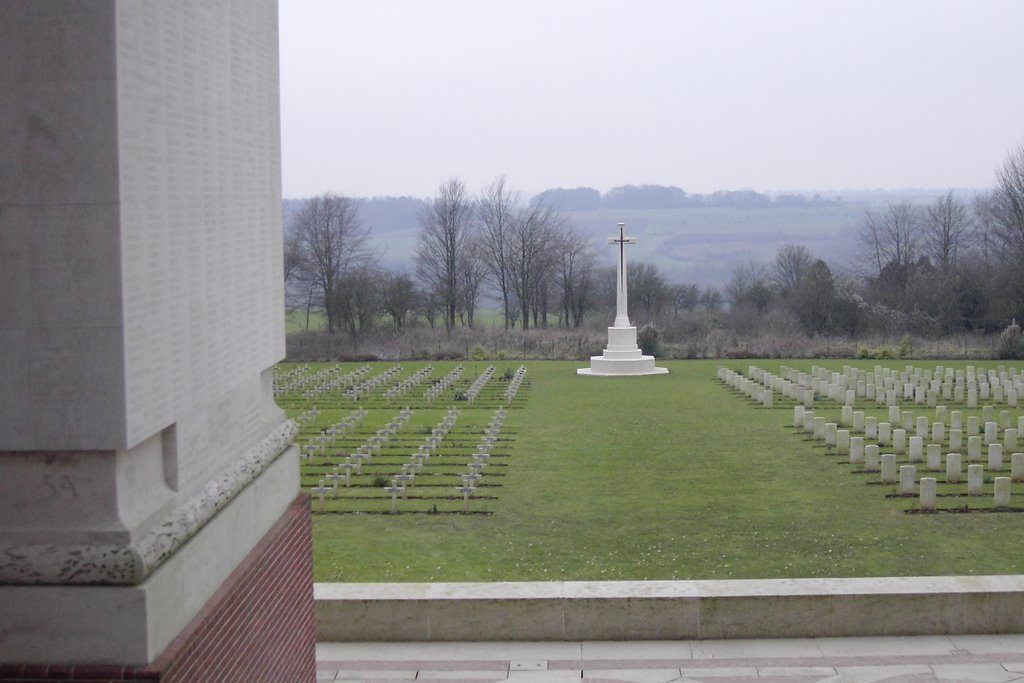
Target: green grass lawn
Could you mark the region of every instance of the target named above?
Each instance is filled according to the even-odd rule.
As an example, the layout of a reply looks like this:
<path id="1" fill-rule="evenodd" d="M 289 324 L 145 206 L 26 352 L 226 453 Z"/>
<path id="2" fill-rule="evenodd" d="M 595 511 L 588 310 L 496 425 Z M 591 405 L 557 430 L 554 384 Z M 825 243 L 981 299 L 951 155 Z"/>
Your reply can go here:
<path id="1" fill-rule="evenodd" d="M 411 514 L 421 503 L 402 501 L 398 514 L 314 514 L 314 572 L 316 581 L 498 581 L 505 580 L 684 579 L 1020 573 L 1024 567 L 1024 549 L 1018 541 L 1024 516 L 1012 513 L 906 514 L 917 505 L 913 499 L 886 497 L 890 490 L 791 428 L 791 402 L 772 410 L 760 408 L 715 380 L 716 361 L 665 362 L 670 375 L 638 378 L 576 377 L 574 362 L 529 362 L 526 383 L 507 413 L 503 429 L 501 477 L 489 464 L 491 487 L 487 499 L 473 502 L 473 514 L 461 514 L 462 499 L 448 498 L 437 514 Z M 430 404 L 412 394 L 389 404 L 378 396 L 321 408 L 334 421 L 362 404 L 369 412 L 350 447 L 392 418 L 403 404 L 415 409 L 405 439 L 395 450 L 399 458 L 441 419 L 452 400 Z M 452 459 L 474 450 L 471 443 L 502 401 L 494 379 L 474 407 L 463 403 L 450 446 Z M 466 363 L 461 387 L 475 379 L 487 363 Z M 434 379 L 450 371 L 454 364 L 435 363 Z M 397 377 L 409 376 L 425 364 L 408 363 Z M 388 506 L 381 499 L 363 511 L 383 513 Z M 452 496 L 455 481 L 439 486 L 438 495 Z M 757 361 L 762 368 L 778 372 L 779 362 Z M 817 409 L 838 416 L 838 404 Z M 305 473 L 304 486 L 315 484 L 316 474 Z M 747 368 L 746 361 L 727 363 L 736 370 Z M 394 364 L 372 364 L 374 374 Z M 787 364 L 809 369 L 810 361 Z M 870 412 L 884 419 L 884 409 Z"/>

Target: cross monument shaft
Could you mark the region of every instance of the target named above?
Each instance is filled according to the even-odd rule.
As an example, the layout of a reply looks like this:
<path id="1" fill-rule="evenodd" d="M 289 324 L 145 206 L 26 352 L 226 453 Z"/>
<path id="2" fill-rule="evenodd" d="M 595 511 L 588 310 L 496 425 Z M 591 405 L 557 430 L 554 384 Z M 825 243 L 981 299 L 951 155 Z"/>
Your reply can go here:
<path id="1" fill-rule="evenodd" d="M 625 244 L 636 244 L 636 237 L 629 237 L 624 235 L 624 223 L 618 223 L 619 233 L 618 237 L 608 237 L 608 244 L 617 244 L 619 248 L 619 257 L 617 265 L 617 283 L 616 316 L 613 327 L 631 327 L 628 315 L 627 304 L 627 270 L 625 254 Z"/>

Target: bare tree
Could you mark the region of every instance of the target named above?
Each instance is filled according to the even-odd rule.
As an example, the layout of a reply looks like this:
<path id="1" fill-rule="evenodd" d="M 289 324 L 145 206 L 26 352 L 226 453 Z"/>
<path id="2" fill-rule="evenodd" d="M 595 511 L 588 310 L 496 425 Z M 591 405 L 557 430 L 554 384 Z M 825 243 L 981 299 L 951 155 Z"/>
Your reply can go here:
<path id="1" fill-rule="evenodd" d="M 445 327 L 450 334 L 456 322 L 459 294 L 459 266 L 462 261 L 472 227 L 474 205 L 461 181 L 453 177 L 442 183 L 436 196 L 419 215 L 420 230 L 416 255 L 417 273 L 425 287 L 440 297 Z"/>
<path id="2" fill-rule="evenodd" d="M 592 282 L 596 261 L 593 246 L 585 236 L 573 227 L 567 225 L 559 232 L 555 241 L 557 248 L 557 276 L 560 287 L 560 316 L 566 326 L 579 327 L 592 302 Z"/>
<path id="3" fill-rule="evenodd" d="M 302 243 L 296 231 L 292 230 L 287 230 L 284 235 L 283 250 L 283 270 L 285 285 L 291 284 L 298 280 L 302 273 L 304 265 L 304 258 L 302 248 Z"/>
<path id="4" fill-rule="evenodd" d="M 726 286 L 726 297 L 732 308 L 747 307 L 763 312 L 768 309 L 772 301 L 771 279 L 768 268 L 762 263 L 754 259 L 749 262 L 738 266 L 734 269 L 729 282 Z"/>
<path id="5" fill-rule="evenodd" d="M 503 310 L 505 330 L 510 327 L 512 320 L 510 313 L 515 304 L 513 300 L 512 269 L 512 234 L 518 208 L 517 197 L 508 186 L 505 176 L 499 176 L 483 192 L 478 202 L 477 216 L 479 224 L 481 257 L 494 287 L 500 296 Z"/>
<path id="6" fill-rule="evenodd" d="M 670 286 L 669 293 L 672 303 L 673 313 L 677 315 L 682 311 L 694 311 L 700 303 L 701 297 L 701 289 L 695 284 L 678 283 Z"/>
<path id="7" fill-rule="evenodd" d="M 965 203 L 954 196 L 951 190 L 926 207 L 922 227 L 922 236 L 925 249 L 935 266 L 943 273 L 948 273 L 956 269 L 963 244 L 972 228 L 972 221 Z"/>
<path id="8" fill-rule="evenodd" d="M 510 271 L 512 288 L 521 312 L 523 329 L 528 329 L 530 314 L 538 312 L 537 299 L 542 292 L 541 285 L 546 284 L 549 269 L 553 261 L 548 253 L 549 246 L 556 227 L 561 223 L 561 216 L 556 210 L 541 203 L 518 211 L 513 222 L 510 242 L 511 256 L 511 267 Z"/>
<path id="9" fill-rule="evenodd" d="M 995 221 L 997 233 L 1005 246 L 1018 258 L 1024 257 L 1024 142 L 1009 154 L 997 171 L 997 184 L 992 196 L 992 210 Z"/>
<path id="10" fill-rule="evenodd" d="M 361 267 L 351 269 L 343 276 L 332 298 L 333 306 L 341 326 L 349 333 L 353 340 L 357 340 L 373 329 L 381 309 L 381 276 L 377 268 L 371 264 L 365 264 Z"/>
<path id="11" fill-rule="evenodd" d="M 391 317 L 394 329 L 398 331 L 404 327 L 408 314 L 416 308 L 417 300 L 415 285 L 412 278 L 406 273 L 396 273 L 390 272 L 383 275 L 382 281 L 381 302 L 383 311 Z"/>
<path id="12" fill-rule="evenodd" d="M 638 261 L 630 264 L 628 270 L 628 282 L 629 310 L 638 313 L 642 312 L 646 318 L 645 322 L 649 322 L 657 317 L 663 307 L 668 303 L 670 295 L 668 284 L 657 265 Z"/>
<path id="13" fill-rule="evenodd" d="M 707 285 L 701 295 L 700 300 L 701 306 L 706 310 L 710 312 L 716 312 L 722 309 L 724 301 L 724 297 L 718 289 Z"/>
<path id="14" fill-rule="evenodd" d="M 776 286 L 783 298 L 787 297 L 798 288 L 802 280 L 810 271 L 815 260 L 811 251 L 806 246 L 787 243 L 778 248 L 773 266 L 771 275 L 773 284 Z"/>
<path id="15" fill-rule="evenodd" d="M 465 326 L 472 328 L 474 324 L 474 317 L 487 272 L 485 262 L 482 256 L 482 246 L 478 235 L 471 235 L 459 260 L 458 269 L 459 290 L 458 295 L 458 313 L 461 323 Z"/>
<path id="16" fill-rule="evenodd" d="M 303 273 L 310 286 L 310 296 L 315 292 L 318 300 L 324 307 L 327 318 L 329 332 L 334 332 L 340 323 L 337 307 L 339 287 L 345 277 L 372 262 L 373 255 L 368 243 L 370 232 L 361 222 L 355 203 L 351 198 L 330 194 L 324 194 L 307 200 L 295 217 L 293 231 L 301 248 Z"/>
<path id="17" fill-rule="evenodd" d="M 921 210 L 908 201 L 890 203 L 882 212 L 867 211 L 860 233 L 862 256 L 876 277 L 881 277 L 886 266 L 899 272 L 906 272 L 916 259 L 921 221 Z"/>

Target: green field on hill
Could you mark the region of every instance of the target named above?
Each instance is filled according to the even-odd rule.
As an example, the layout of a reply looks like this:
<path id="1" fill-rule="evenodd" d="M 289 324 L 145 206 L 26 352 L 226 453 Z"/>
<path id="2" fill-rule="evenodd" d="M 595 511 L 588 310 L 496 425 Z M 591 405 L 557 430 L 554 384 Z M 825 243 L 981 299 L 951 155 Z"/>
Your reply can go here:
<path id="1" fill-rule="evenodd" d="M 302 398 L 316 383 L 358 372 L 365 366 L 347 363 L 331 373 L 329 365 L 281 365 L 278 375 L 304 384 L 278 397 L 291 417 L 306 413 L 314 402 L 320 413 L 304 422 L 300 443 L 308 449 L 323 430 L 361 409 L 367 412 L 333 442 L 304 459 L 303 486 L 307 491 L 349 455 L 392 426 L 359 473 L 320 503 L 314 495 L 314 569 L 316 581 L 451 581 L 762 578 L 1021 573 L 1024 568 L 1024 548 L 1017 543 L 1024 515 L 992 512 L 991 479 L 986 480 L 987 498 L 940 498 L 940 514 L 916 514 L 917 499 L 892 496 L 894 490 L 792 427 L 793 401 L 776 400 L 774 409 L 763 408 L 715 379 L 717 361 L 660 362 L 672 371 L 666 376 L 631 378 L 577 377 L 573 362 L 527 362 L 523 383 L 510 404 L 504 393 L 518 362 L 499 362 L 472 402 L 461 399 L 490 363 L 464 362 L 462 371 L 434 400 L 422 394 L 457 367 L 458 363 L 370 363 L 357 378 L 360 382 L 392 372 L 359 396 L 343 397 L 344 382 L 331 392 Z M 386 485 L 454 408 L 456 418 L 403 497 L 395 495 L 395 515 Z M 499 433 L 471 500 L 456 491 L 498 409 L 503 412 Z M 419 372 L 420 383 L 387 399 L 383 393 Z M 816 412 L 835 422 L 841 406 L 819 399 Z M 874 361 L 823 363 L 836 372 L 846 365 L 872 369 Z M 887 410 L 872 403 L 861 407 L 883 421 Z M 755 361 L 761 368 L 778 373 L 782 361 Z M 1014 506 L 1024 502 L 1022 484 L 1013 484 Z M 745 373 L 748 361 L 723 363 Z M 812 362 L 787 361 L 794 368 L 809 370 Z M 966 505 L 973 513 L 953 512 Z"/>

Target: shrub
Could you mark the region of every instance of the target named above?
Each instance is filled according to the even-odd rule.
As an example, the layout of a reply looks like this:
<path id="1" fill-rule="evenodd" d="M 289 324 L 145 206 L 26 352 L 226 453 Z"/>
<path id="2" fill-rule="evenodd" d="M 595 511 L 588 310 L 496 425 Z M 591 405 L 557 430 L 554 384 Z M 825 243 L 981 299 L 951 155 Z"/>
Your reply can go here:
<path id="1" fill-rule="evenodd" d="M 471 349 L 469 355 L 469 361 L 484 361 L 488 358 L 487 354 L 485 350 L 482 346 L 478 345 L 474 345 Z"/>
<path id="2" fill-rule="evenodd" d="M 1022 357 L 1022 331 L 1020 326 L 1014 318 L 1010 324 L 1000 333 L 997 353 L 999 359 L 1016 359 Z"/>
<path id="3" fill-rule="evenodd" d="M 373 480 L 373 486 L 377 487 L 382 488 L 386 486 L 390 483 L 388 477 L 381 475 L 376 475 Z"/>
<path id="4" fill-rule="evenodd" d="M 638 343 L 643 354 L 653 356 L 658 355 L 658 338 L 659 334 L 656 326 L 652 323 L 646 323 L 640 329 L 638 335 Z"/>

